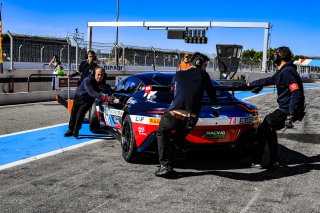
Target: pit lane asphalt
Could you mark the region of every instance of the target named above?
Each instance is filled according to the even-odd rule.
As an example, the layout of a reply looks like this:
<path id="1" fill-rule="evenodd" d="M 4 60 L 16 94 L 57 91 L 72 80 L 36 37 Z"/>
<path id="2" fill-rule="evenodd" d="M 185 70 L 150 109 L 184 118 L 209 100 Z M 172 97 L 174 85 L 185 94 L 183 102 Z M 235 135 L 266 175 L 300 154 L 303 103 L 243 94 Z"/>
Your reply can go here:
<path id="1" fill-rule="evenodd" d="M 0 171 L 0 212 L 176 212 L 319 212 L 320 206 L 320 184 L 319 177 L 320 147 L 319 126 L 320 102 L 319 89 L 305 90 L 308 105 L 306 117 L 303 122 L 295 123 L 295 128 L 278 133 L 279 137 L 281 159 L 284 167 L 272 171 L 256 169 L 247 169 L 249 156 L 238 155 L 234 150 L 222 150 L 202 153 L 191 153 L 187 160 L 178 160 L 176 167 L 177 175 L 175 179 L 166 179 L 154 177 L 157 161 L 153 156 L 147 158 L 144 163 L 136 164 L 126 163 L 122 158 L 119 143 L 114 140 L 106 140 L 90 145 L 8 169 Z M 0 126 L 0 135 L 67 122 L 68 116 L 64 108 L 52 102 L 11 106 L 0 108 L 1 121 Z M 276 108 L 276 94 L 272 93 L 252 98 L 248 100 L 260 107 L 260 114 L 264 116 Z"/>

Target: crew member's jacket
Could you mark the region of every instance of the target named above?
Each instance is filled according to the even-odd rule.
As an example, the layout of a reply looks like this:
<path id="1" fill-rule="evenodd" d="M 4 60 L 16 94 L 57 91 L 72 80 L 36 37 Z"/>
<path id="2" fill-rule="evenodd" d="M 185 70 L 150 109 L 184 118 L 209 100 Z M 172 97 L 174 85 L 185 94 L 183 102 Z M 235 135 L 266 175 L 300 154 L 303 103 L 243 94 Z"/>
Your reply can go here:
<path id="1" fill-rule="evenodd" d="M 182 72 L 177 72 L 173 80 L 174 90 L 174 96 L 173 100 L 171 104 L 167 109 L 168 111 L 176 109 L 180 109 L 198 115 L 200 111 L 202 99 L 205 91 L 206 91 L 211 101 L 216 102 L 216 91 L 213 86 L 210 77 L 207 72 L 198 68 L 191 68 Z"/>
<path id="2" fill-rule="evenodd" d="M 279 109 L 287 114 L 296 115 L 303 113 L 305 101 L 304 92 L 302 81 L 297 71 L 297 66 L 292 63 L 293 62 L 289 62 L 282 66 L 280 70 L 276 72 L 273 76 L 267 78 L 259 79 L 248 84 L 251 86 L 261 86 L 276 85 L 278 97 L 277 101 L 279 105 Z"/>
<path id="3" fill-rule="evenodd" d="M 79 86 L 83 80 L 88 76 L 92 74 L 98 65 L 94 62 L 93 61 L 90 65 L 86 60 L 81 62 L 79 68 L 77 72 L 71 75 L 71 77 L 73 77 L 79 75 L 80 75 Z"/>
<path id="4" fill-rule="evenodd" d="M 180 70 L 186 70 L 190 68 L 191 66 L 189 62 L 186 62 L 182 61 L 179 65 L 177 69 Z"/>
<path id="5" fill-rule="evenodd" d="M 100 95 L 101 90 L 100 87 L 103 83 L 98 84 L 93 75 L 90 75 L 84 79 L 81 83 L 76 90 L 76 98 L 79 100 L 84 101 L 95 102 L 93 101 L 97 98 L 100 98 L 101 94 Z M 103 80 L 102 82 L 104 82 Z"/>

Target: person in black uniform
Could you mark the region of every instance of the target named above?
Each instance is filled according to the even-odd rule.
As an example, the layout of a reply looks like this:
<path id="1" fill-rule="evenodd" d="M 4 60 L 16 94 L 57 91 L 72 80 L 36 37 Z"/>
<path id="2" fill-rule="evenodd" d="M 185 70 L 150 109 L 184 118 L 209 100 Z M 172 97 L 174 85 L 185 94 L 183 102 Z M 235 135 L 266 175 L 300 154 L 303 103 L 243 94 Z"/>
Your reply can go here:
<path id="1" fill-rule="evenodd" d="M 280 160 L 278 152 L 278 143 L 276 131 L 285 127 L 289 128 L 293 128 L 293 122 L 297 120 L 301 121 L 304 116 L 305 102 L 304 91 L 302 81 L 297 71 L 297 66 L 292 63 L 292 51 L 287 47 L 282 46 L 277 49 L 274 55 L 274 62 L 278 69 L 278 70 L 273 76 L 261 79 L 248 83 L 248 86 L 258 86 L 258 87 L 270 85 L 276 85 L 278 97 L 277 101 L 279 106 L 275 111 L 267 115 L 258 129 L 258 137 L 257 144 L 255 144 L 251 167 L 256 168 L 262 168 L 262 157 L 265 149 L 266 141 L 268 145 L 270 153 L 270 162 L 267 166 L 267 168 L 276 168 L 280 166 Z"/>
<path id="2" fill-rule="evenodd" d="M 212 84 L 209 76 L 206 70 L 207 65 L 210 59 L 206 56 L 200 53 L 196 52 L 190 59 L 192 66 L 191 68 L 182 72 L 177 72 L 174 78 L 174 97 L 172 102 L 165 113 L 162 117 L 157 132 L 158 149 L 160 166 L 155 173 L 156 176 L 163 177 L 169 176 L 172 172 L 173 147 L 175 142 L 181 143 L 180 140 L 184 140 L 187 135 L 193 128 L 196 125 L 201 106 L 201 102 L 205 90 L 213 102 L 217 102 L 216 96 L 216 92 Z M 175 131 L 174 135 L 171 133 Z"/>
<path id="3" fill-rule="evenodd" d="M 86 113 L 91 107 L 95 99 L 98 98 L 104 101 L 109 101 L 108 97 L 100 94 L 102 86 L 104 85 L 105 71 L 102 67 L 97 67 L 95 71 L 90 75 L 85 78 L 77 88 L 73 104 L 72 112 L 70 117 L 68 131 L 63 135 L 66 137 L 73 136 L 77 138 L 79 134 L 79 130 L 80 130 Z"/>
<path id="4" fill-rule="evenodd" d="M 87 54 L 87 59 L 81 62 L 78 71 L 74 73 L 69 75 L 69 77 L 72 77 L 80 75 L 80 78 L 78 84 L 79 86 L 83 80 L 84 79 L 88 76 L 93 73 L 93 72 L 98 66 L 95 62 L 96 58 L 96 54 L 94 51 L 90 50 L 89 50 Z"/>

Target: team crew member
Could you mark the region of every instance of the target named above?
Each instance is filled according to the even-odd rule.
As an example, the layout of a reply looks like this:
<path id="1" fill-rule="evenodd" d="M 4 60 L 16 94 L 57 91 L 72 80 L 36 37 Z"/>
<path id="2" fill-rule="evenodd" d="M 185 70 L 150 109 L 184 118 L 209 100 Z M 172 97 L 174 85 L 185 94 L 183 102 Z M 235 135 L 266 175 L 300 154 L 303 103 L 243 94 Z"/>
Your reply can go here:
<path id="1" fill-rule="evenodd" d="M 63 76 L 64 72 L 64 70 L 60 60 L 59 59 L 57 55 L 54 55 L 54 56 L 50 62 L 49 62 L 48 66 L 54 66 L 53 76 L 52 77 L 52 90 L 55 90 L 55 78 L 57 75 L 62 76 Z"/>
<path id="2" fill-rule="evenodd" d="M 156 176 L 164 177 L 169 175 L 172 173 L 173 143 L 180 143 L 194 127 L 197 121 L 201 106 L 201 102 L 205 90 L 213 102 L 216 102 L 216 93 L 207 72 L 205 71 L 209 60 L 207 56 L 197 52 L 191 58 L 192 67 L 185 71 L 176 73 L 174 84 L 174 98 L 166 113 L 162 116 L 157 133 L 158 148 L 160 165 L 159 169 L 155 173 Z M 172 138 L 172 132 L 175 131 L 174 137 Z"/>
<path id="3" fill-rule="evenodd" d="M 183 70 L 188 70 L 191 66 L 189 58 L 189 54 L 184 54 L 184 58 L 183 60 L 179 65 L 177 69 L 178 71 Z"/>
<path id="4" fill-rule="evenodd" d="M 259 86 L 276 85 L 278 97 L 277 101 L 279 106 L 275 111 L 267 115 L 258 129 L 258 143 L 255 147 L 253 155 L 253 161 L 250 167 L 261 168 L 262 158 L 265 149 L 265 145 L 267 141 L 270 152 L 270 162 L 267 166 L 267 168 L 276 168 L 280 166 L 280 159 L 278 153 L 278 143 L 276 131 L 285 127 L 289 128 L 293 127 L 292 123 L 297 120 L 302 120 L 305 114 L 304 109 L 305 102 L 304 91 L 302 81 L 297 71 L 297 67 L 291 61 L 292 57 L 292 53 L 288 47 L 279 47 L 274 56 L 274 62 L 279 70 L 272 76 L 254 81 L 248 84 L 250 86 Z"/>
<path id="5" fill-rule="evenodd" d="M 87 54 L 87 59 L 81 62 L 79 68 L 76 73 L 71 74 L 69 77 L 72 77 L 80 75 L 79 86 L 83 80 L 84 79 L 91 74 L 92 74 L 95 69 L 98 65 L 95 62 L 96 58 L 96 54 L 94 51 L 90 50 L 89 50 Z"/>
<path id="6" fill-rule="evenodd" d="M 77 138 L 79 134 L 79 130 L 80 130 L 86 113 L 91 107 L 95 99 L 98 98 L 101 100 L 108 102 L 109 98 L 106 96 L 100 94 L 101 90 L 100 88 L 104 85 L 105 71 L 102 67 L 97 67 L 93 74 L 85 78 L 79 86 L 76 91 L 76 92 L 73 104 L 72 112 L 70 118 L 68 131 L 63 135 L 66 137 L 73 136 Z"/>

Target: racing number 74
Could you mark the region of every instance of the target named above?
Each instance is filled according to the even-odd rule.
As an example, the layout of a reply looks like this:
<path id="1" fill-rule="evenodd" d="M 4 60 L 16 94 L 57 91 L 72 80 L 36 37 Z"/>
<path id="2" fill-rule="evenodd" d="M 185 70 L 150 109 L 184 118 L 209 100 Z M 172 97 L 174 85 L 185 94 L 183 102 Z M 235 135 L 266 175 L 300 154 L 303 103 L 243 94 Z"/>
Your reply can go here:
<path id="1" fill-rule="evenodd" d="M 229 120 L 229 124 L 236 124 L 236 117 L 230 117 Z"/>

